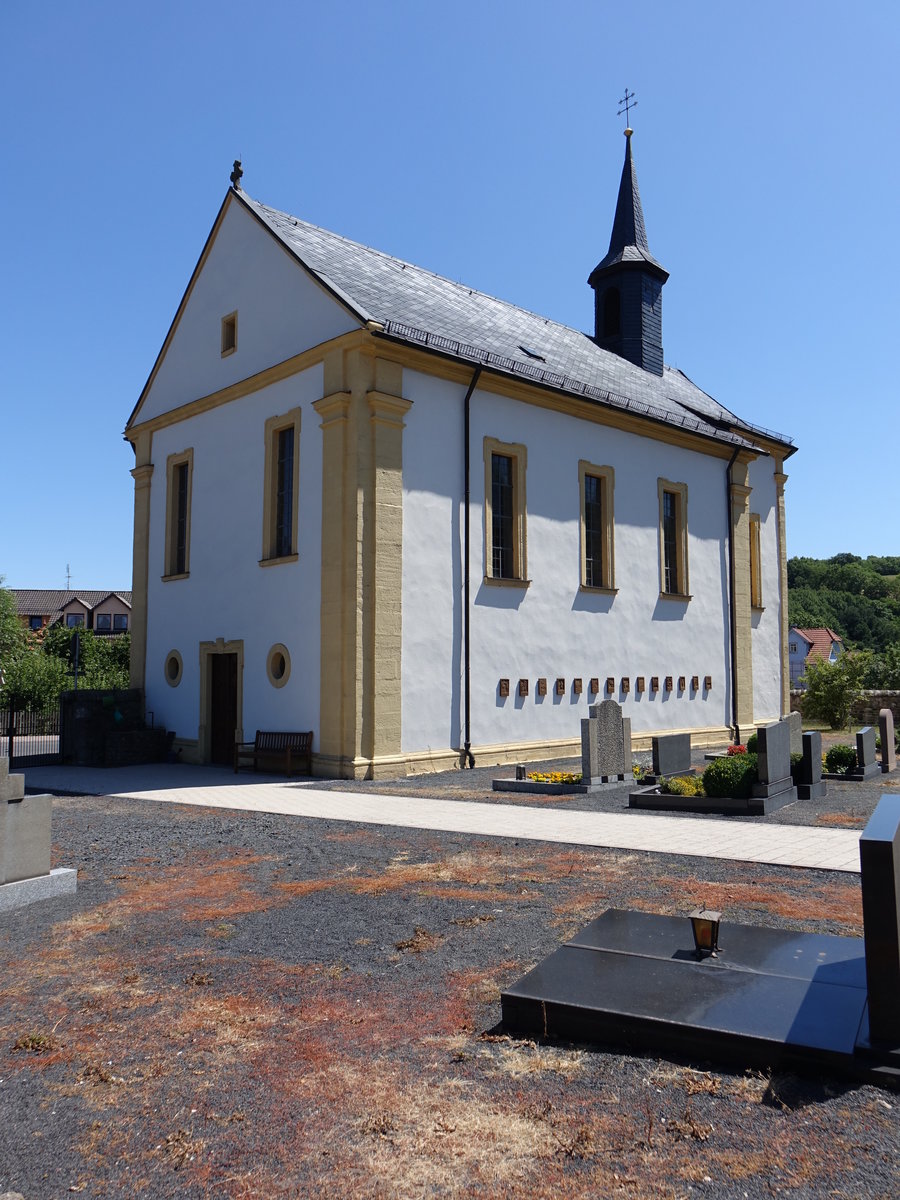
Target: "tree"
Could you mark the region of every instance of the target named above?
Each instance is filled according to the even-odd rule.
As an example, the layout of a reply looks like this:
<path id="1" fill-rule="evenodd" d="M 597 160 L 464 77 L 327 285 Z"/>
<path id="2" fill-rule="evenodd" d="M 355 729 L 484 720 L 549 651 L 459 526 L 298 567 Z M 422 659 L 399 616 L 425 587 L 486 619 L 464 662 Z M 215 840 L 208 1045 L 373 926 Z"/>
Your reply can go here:
<path id="1" fill-rule="evenodd" d="M 0 688 L 2 688 L 5 675 L 25 647 L 25 632 L 19 618 L 15 598 L 9 590 L 2 586 L 4 577 L 0 576 Z"/>
<path id="2" fill-rule="evenodd" d="M 882 654 L 874 658 L 866 679 L 866 686 L 873 689 L 900 690 L 900 643 L 896 642 L 887 646 Z"/>
<path id="3" fill-rule="evenodd" d="M 872 656 L 869 651 L 843 653 L 835 663 L 831 664 L 822 659 L 815 659 L 808 663 L 804 679 L 806 690 L 803 705 L 803 717 L 821 720 L 829 724 L 833 730 L 849 726 L 853 705 L 860 699 L 866 675 L 871 666 Z"/>

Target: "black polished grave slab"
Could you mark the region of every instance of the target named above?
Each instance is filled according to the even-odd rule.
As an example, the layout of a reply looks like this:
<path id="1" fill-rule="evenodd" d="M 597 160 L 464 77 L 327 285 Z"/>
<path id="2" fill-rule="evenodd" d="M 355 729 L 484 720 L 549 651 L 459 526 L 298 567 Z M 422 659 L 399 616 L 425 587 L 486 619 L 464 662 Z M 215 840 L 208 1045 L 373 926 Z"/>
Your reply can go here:
<path id="1" fill-rule="evenodd" d="M 743 816 L 756 816 L 767 815 L 796 801 L 798 797 L 797 789 L 792 786 L 779 794 L 770 796 L 752 796 L 746 799 L 742 798 L 695 796 L 682 796 L 662 792 L 657 784 L 637 789 L 629 793 L 629 807 L 674 812 Z"/>
<path id="2" fill-rule="evenodd" d="M 679 1054 L 762 1067 L 779 1065 L 817 1066 L 863 1078 L 875 1077 L 885 1063 L 855 1052 L 866 1010 L 866 976 L 863 939 L 807 934 L 724 923 L 720 931 L 721 956 L 697 962 L 688 919 L 610 909 L 502 994 L 503 1026 L 508 1032 L 667 1054 Z"/>

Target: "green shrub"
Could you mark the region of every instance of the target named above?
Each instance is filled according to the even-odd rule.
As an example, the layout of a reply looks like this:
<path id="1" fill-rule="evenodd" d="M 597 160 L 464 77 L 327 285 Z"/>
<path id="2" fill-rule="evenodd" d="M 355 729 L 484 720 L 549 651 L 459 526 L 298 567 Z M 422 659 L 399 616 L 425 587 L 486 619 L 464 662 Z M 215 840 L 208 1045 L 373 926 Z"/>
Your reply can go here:
<path id="1" fill-rule="evenodd" d="M 825 767 L 827 772 L 833 774 L 848 774 L 855 769 L 857 762 L 856 752 L 854 748 L 845 744 L 836 744 L 829 748 L 825 755 Z"/>
<path id="2" fill-rule="evenodd" d="M 702 776 L 696 775 L 687 775 L 662 779 L 659 790 L 664 793 L 682 796 L 701 796 L 705 795 Z"/>
<path id="3" fill-rule="evenodd" d="M 750 797 L 752 788 L 758 777 L 757 770 L 757 754 L 747 754 L 717 759 L 711 762 L 704 772 L 702 778 L 703 787 L 708 797 L 731 797 L 745 799 Z"/>
<path id="4" fill-rule="evenodd" d="M 821 720 L 828 723 L 833 730 L 849 726 L 852 707 L 861 696 L 864 680 L 872 659 L 871 652 L 856 653 L 844 652 L 833 665 L 819 658 L 808 662 L 805 675 L 806 693 L 803 703 L 804 718 Z"/>
<path id="5" fill-rule="evenodd" d="M 755 754 L 757 753 L 758 741 L 758 735 L 755 731 L 747 740 L 746 745 L 747 752 Z"/>

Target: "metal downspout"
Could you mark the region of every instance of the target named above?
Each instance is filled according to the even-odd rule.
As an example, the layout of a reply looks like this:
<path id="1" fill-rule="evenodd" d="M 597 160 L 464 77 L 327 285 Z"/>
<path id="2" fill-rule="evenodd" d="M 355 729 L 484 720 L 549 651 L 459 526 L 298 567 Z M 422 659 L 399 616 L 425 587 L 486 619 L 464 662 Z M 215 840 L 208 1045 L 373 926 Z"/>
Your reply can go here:
<path id="1" fill-rule="evenodd" d="M 471 398 L 481 374 L 481 367 L 477 367 L 464 399 L 464 611 L 463 615 L 464 637 L 464 744 L 463 765 L 470 769 L 474 768 L 475 760 L 471 750 L 471 690 L 470 667 L 470 406 Z"/>
<path id="2" fill-rule="evenodd" d="M 736 648 L 736 619 L 734 589 L 735 563 L 734 558 L 734 543 L 732 533 L 732 468 L 740 451 L 737 447 L 729 461 L 726 472 L 726 536 L 728 543 L 728 555 L 729 571 L 728 582 L 732 692 L 731 696 L 732 718 L 732 732 L 734 737 L 738 738 L 737 721 L 737 671 Z"/>

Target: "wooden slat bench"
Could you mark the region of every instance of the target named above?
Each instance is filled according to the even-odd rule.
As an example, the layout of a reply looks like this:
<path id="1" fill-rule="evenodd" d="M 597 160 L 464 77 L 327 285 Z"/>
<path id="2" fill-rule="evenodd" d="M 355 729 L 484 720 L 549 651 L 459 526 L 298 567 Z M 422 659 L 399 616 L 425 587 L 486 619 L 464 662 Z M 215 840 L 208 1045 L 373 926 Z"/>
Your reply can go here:
<path id="1" fill-rule="evenodd" d="M 298 773 L 311 774 L 312 732 L 286 732 L 257 730 L 254 742 L 235 744 L 234 769 L 237 774 L 240 765 L 251 763 L 255 771 L 262 762 L 265 769 L 278 770 L 289 776 L 294 770 Z"/>

